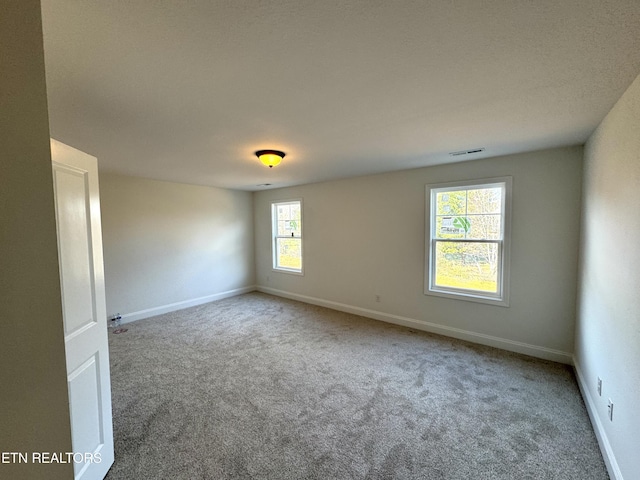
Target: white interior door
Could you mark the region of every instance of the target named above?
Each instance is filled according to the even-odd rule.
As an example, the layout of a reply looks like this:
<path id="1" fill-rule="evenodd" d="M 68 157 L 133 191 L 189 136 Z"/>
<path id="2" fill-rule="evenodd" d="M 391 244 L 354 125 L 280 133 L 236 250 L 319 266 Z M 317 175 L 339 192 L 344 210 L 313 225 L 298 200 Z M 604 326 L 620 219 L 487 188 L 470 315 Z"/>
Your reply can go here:
<path id="1" fill-rule="evenodd" d="M 103 479 L 113 462 L 114 456 L 108 345 L 98 179 L 97 159 L 52 139 L 51 141 L 58 244 L 62 297 L 67 374 L 75 478 L 84 480 Z"/>

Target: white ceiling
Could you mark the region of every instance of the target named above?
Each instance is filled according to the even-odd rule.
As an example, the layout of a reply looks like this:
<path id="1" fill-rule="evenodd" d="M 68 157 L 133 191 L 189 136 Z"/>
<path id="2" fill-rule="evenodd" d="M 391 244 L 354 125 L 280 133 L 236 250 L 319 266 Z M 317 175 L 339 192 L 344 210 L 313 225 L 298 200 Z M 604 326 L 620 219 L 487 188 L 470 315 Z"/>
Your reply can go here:
<path id="1" fill-rule="evenodd" d="M 640 71 L 640 0 L 184 0 L 42 0 L 51 136 L 98 157 L 101 170 L 156 179 L 257 191 L 259 184 L 270 183 L 277 187 L 456 161 L 449 152 L 484 146 L 485 152 L 465 157 L 471 159 L 583 143 Z M 287 155 L 281 165 L 270 170 L 259 163 L 253 152 L 267 148 L 282 149 Z"/>

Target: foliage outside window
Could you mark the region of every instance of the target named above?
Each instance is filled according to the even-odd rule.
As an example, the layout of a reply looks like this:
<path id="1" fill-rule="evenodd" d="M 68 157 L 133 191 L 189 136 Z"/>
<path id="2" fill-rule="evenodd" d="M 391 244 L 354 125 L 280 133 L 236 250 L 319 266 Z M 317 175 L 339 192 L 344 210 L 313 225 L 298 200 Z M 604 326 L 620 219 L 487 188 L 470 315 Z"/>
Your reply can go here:
<path id="1" fill-rule="evenodd" d="M 273 268 L 276 270 L 301 274 L 302 272 L 302 204 L 300 200 L 272 203 L 273 259 Z"/>
<path id="2" fill-rule="evenodd" d="M 487 303 L 508 306 L 509 239 L 511 176 L 491 179 L 432 185 L 427 185 L 427 261 L 425 279 L 425 294 L 460 298 Z"/>

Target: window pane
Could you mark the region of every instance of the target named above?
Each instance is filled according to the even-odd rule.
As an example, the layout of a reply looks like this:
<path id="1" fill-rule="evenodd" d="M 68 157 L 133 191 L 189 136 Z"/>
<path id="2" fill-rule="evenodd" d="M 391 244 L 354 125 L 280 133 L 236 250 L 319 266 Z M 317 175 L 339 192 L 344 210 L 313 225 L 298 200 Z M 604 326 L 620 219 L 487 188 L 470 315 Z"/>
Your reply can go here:
<path id="1" fill-rule="evenodd" d="M 455 189 L 450 191 L 441 191 L 436 194 L 435 238 L 444 239 L 461 239 L 465 238 L 479 240 L 502 240 L 502 200 L 503 190 L 500 186 L 491 188 L 477 188 L 466 190 Z"/>
<path id="2" fill-rule="evenodd" d="M 301 270 L 302 266 L 301 238 L 276 238 L 276 268 L 285 268 Z"/>
<path id="3" fill-rule="evenodd" d="M 436 212 L 437 215 L 465 215 L 467 207 L 466 190 L 461 190 L 459 191 L 446 191 L 437 193 L 436 198 L 437 205 Z"/>
<path id="4" fill-rule="evenodd" d="M 468 190 L 467 211 L 468 214 L 483 214 L 492 213 L 497 214 L 501 213 L 502 199 L 502 188 L 484 188 L 478 189 Z"/>
<path id="5" fill-rule="evenodd" d="M 437 241 L 436 245 L 435 258 L 435 277 L 434 282 L 435 286 L 479 291 L 493 293 L 498 293 L 498 243 L 474 243 Z"/>
<path id="6" fill-rule="evenodd" d="M 460 239 L 489 240 L 500 240 L 502 235 L 501 226 L 501 215 L 463 215 L 459 216 L 440 216 L 436 217 L 436 230 L 435 238 L 442 239 Z"/>
<path id="7" fill-rule="evenodd" d="M 277 205 L 276 211 L 277 219 L 277 236 L 291 236 L 293 232 L 295 237 L 300 237 L 302 228 L 301 221 L 301 212 L 300 203 L 293 204 L 283 204 Z"/>
<path id="8" fill-rule="evenodd" d="M 461 216 L 440 216 L 436 217 L 436 238 L 454 238 L 465 239 L 466 231 L 470 226 L 467 217 L 463 215 Z"/>
<path id="9" fill-rule="evenodd" d="M 472 215 L 468 217 L 470 227 L 465 238 L 469 239 L 488 240 L 501 240 L 501 215 Z"/>

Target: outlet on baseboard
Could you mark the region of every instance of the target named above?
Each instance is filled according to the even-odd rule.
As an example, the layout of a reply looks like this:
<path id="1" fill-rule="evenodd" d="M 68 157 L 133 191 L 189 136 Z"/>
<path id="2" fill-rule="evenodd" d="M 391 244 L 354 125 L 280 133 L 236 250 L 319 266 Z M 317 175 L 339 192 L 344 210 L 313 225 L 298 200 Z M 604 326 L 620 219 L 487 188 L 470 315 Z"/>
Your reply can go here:
<path id="1" fill-rule="evenodd" d="M 608 399 L 608 414 L 610 421 L 613 421 L 613 411 L 614 405 L 611 399 Z"/>
<path id="2" fill-rule="evenodd" d="M 597 392 L 600 397 L 602 394 L 602 380 L 599 376 L 597 379 Z"/>

